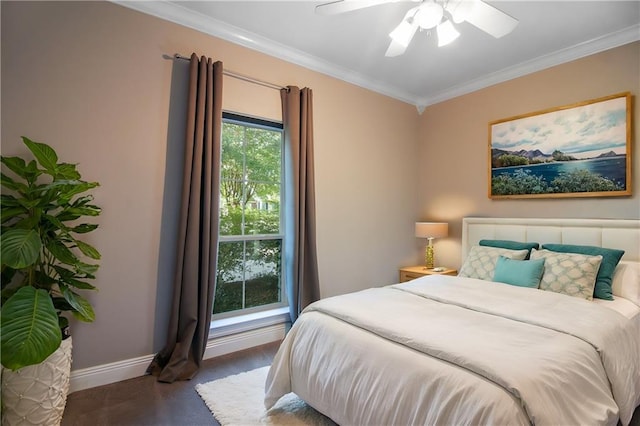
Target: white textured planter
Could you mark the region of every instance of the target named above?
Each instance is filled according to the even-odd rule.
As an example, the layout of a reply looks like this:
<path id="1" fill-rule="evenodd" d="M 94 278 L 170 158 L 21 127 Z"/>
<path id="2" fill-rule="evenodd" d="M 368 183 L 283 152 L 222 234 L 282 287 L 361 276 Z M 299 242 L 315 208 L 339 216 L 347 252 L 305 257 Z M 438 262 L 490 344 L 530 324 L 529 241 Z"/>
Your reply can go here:
<path id="1" fill-rule="evenodd" d="M 27 425 L 37 425 L 41 426 L 60 425 L 65 406 L 68 392 L 72 357 L 72 341 L 70 337 L 62 341 L 61 346 L 51 355 L 40 364 L 23 367 L 15 372 L 7 369 L 2 368 L 2 426 Z"/>

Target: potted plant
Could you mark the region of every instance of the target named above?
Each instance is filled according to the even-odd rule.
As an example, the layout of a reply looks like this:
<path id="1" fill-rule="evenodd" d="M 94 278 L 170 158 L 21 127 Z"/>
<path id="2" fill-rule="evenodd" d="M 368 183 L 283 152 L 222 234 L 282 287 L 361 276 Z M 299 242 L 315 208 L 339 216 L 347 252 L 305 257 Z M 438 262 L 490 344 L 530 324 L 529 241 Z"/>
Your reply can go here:
<path id="1" fill-rule="evenodd" d="M 75 164 L 58 162 L 58 156 L 50 146 L 22 137 L 24 143 L 35 159 L 27 161 L 19 157 L 1 157 L 1 163 L 12 175 L 1 173 L 1 276 L 0 351 L 1 349 L 3 423 L 13 424 L 26 413 L 37 417 L 36 423 L 56 424 L 60 422 L 68 390 L 71 359 L 71 339 L 69 335 L 67 312 L 82 321 L 93 322 L 95 317 L 92 305 L 78 291 L 96 289 L 89 281 L 95 278 L 100 253 L 94 247 L 79 239 L 82 235 L 95 230 L 99 225 L 85 222 L 86 218 L 100 215 L 100 208 L 92 203 L 93 197 L 84 193 L 98 186 L 96 182 L 83 182 Z M 53 411 L 46 417 L 24 406 L 26 400 L 34 398 L 25 396 L 26 389 L 18 390 L 10 389 L 13 384 L 41 392 L 40 399 L 44 407 Z M 43 380 L 62 379 L 62 383 L 39 385 Z M 34 386 L 33 374 L 43 374 L 51 377 L 39 377 Z M 48 361 L 61 362 L 63 366 L 47 366 Z"/>

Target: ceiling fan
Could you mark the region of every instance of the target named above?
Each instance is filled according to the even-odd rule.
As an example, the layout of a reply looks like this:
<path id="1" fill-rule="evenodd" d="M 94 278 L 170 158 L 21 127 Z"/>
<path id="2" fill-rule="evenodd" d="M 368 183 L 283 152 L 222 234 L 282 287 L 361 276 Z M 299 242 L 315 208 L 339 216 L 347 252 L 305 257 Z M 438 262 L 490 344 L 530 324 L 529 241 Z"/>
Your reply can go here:
<path id="1" fill-rule="evenodd" d="M 388 57 L 394 57 L 403 54 L 408 46 L 417 30 L 430 30 L 435 28 L 438 39 L 438 46 L 443 46 L 455 40 L 460 34 L 453 24 L 458 24 L 466 21 L 496 38 L 499 38 L 511 32 L 518 25 L 518 20 L 481 0 L 412 0 L 413 3 L 420 3 L 407 11 L 401 22 L 389 35 L 392 40 L 385 54 Z M 316 13 L 326 15 L 339 14 L 385 3 L 398 2 L 403 0 L 338 0 L 316 6 Z"/>

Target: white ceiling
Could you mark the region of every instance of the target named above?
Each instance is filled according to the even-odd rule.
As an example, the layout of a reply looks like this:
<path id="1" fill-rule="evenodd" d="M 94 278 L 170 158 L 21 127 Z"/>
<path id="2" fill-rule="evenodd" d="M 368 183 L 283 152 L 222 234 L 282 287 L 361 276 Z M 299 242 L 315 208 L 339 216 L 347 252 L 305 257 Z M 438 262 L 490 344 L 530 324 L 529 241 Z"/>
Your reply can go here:
<path id="1" fill-rule="evenodd" d="M 315 14 L 315 7 L 323 1 L 120 1 L 116 3 L 189 27 L 347 81 L 415 105 L 421 110 L 425 106 L 542 69 L 635 41 L 640 39 L 640 1 L 486 1 L 520 21 L 513 32 L 498 40 L 467 23 L 457 25 L 461 35 L 453 44 L 438 48 L 435 36 L 426 32 L 418 32 L 404 55 L 392 59 L 384 56 L 390 41 L 389 34 L 401 20 L 407 10 L 416 4 L 404 1 L 384 4 L 337 15 L 327 16 Z"/>

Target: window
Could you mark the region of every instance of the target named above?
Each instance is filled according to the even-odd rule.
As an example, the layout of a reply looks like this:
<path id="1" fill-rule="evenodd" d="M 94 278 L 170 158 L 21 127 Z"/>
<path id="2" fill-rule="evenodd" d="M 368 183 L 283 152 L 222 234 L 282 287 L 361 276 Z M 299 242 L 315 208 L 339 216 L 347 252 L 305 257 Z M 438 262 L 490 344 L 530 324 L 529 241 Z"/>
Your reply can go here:
<path id="1" fill-rule="evenodd" d="M 279 123 L 224 112 L 223 116 L 220 195 L 220 233 L 218 251 L 217 281 L 213 312 L 215 318 L 221 318 L 286 306 L 283 282 L 283 216 L 281 207 L 283 190 L 283 125 Z"/>

